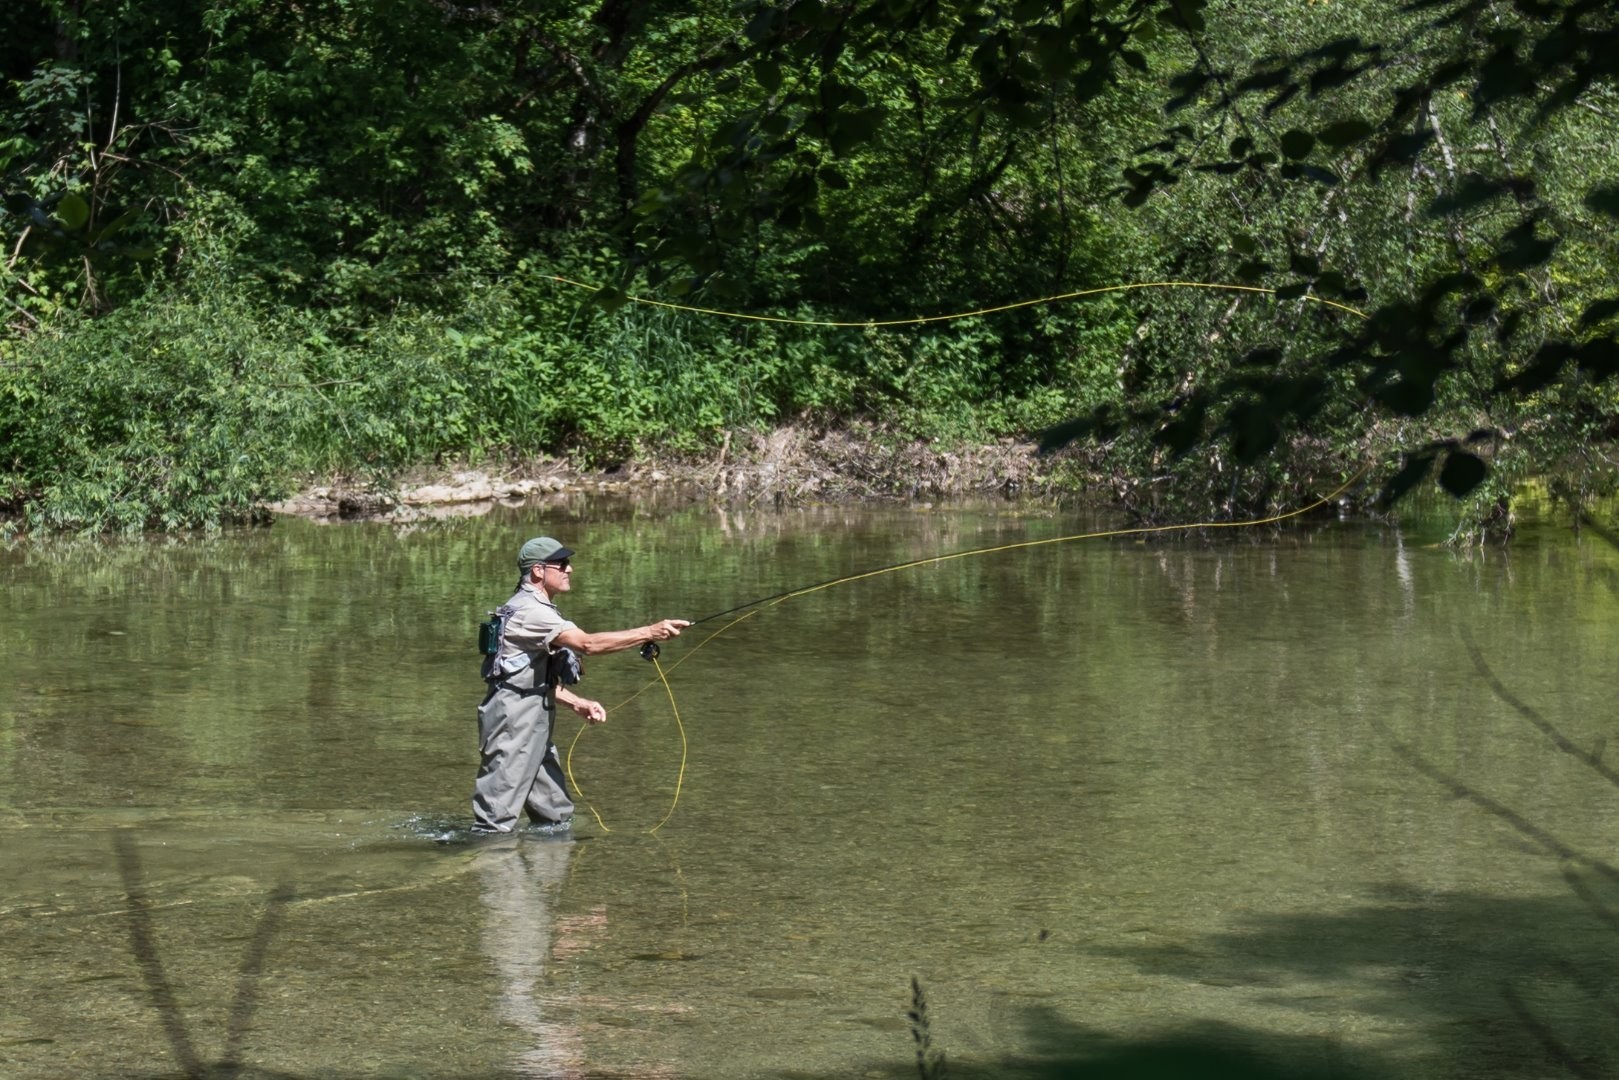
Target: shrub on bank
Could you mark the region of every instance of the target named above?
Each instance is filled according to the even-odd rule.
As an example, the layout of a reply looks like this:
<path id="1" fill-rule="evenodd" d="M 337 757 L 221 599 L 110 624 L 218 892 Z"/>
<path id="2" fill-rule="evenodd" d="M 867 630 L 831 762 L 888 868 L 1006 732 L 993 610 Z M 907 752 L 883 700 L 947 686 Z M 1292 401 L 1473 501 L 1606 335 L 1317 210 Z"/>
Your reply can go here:
<path id="1" fill-rule="evenodd" d="M 1071 311 L 1048 315 L 1038 330 L 1056 357 L 1043 374 L 1028 379 L 1029 326 L 969 320 L 920 329 L 820 328 L 707 317 L 632 304 L 608 313 L 547 281 L 466 288 L 454 306 L 399 310 L 357 327 L 335 313 L 269 303 L 229 280 L 162 287 L 100 318 L 63 313 L 54 323 L 0 346 L 0 505 L 16 528 L 85 531 L 193 528 L 245 520 L 316 473 L 384 479 L 414 466 L 565 455 L 584 466 L 605 467 L 651 451 L 689 452 L 717 445 L 726 433 L 812 416 L 831 424 L 875 418 L 902 434 L 965 444 L 1025 432 L 1097 402 L 1112 378 L 1104 347 L 1060 352 L 1066 334 L 1100 345 L 1122 333 L 1113 315 Z M 1015 348 L 1022 364 L 1004 359 Z"/>
<path id="2" fill-rule="evenodd" d="M 198 293 L 183 298 L 150 296 L 100 319 L 66 315 L 50 327 L 9 345 L 0 368 L 0 504 L 30 528 L 81 530 L 175 529 L 244 518 L 258 505 L 285 492 L 296 467 L 297 434 L 309 421 L 309 397 L 299 372 L 305 353 L 295 326 L 266 320 L 231 293 Z"/>

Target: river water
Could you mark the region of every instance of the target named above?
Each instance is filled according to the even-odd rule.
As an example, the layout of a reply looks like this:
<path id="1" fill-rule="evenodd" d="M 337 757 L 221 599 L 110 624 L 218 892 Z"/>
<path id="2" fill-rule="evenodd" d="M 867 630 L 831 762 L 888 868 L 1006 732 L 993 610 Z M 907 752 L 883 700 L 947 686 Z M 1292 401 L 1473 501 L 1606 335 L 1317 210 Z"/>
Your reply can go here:
<path id="1" fill-rule="evenodd" d="M 272 528 L 181 540 L 35 542 L 0 552 L 0 1077 L 854 1078 L 949 1075 L 1142 1075 L 1190 1056 L 1203 1075 L 1498 1077 L 1614 1074 L 1619 1062 L 1619 756 L 1604 757 L 1619 678 L 1619 558 L 1607 544 L 1548 527 L 1512 547 L 1455 554 L 1412 527 L 1324 520 L 1269 533 L 1071 541 L 942 562 L 851 582 L 701 625 L 664 649 L 659 672 L 630 653 L 588 659 L 584 689 L 613 709 L 605 728 L 558 727 L 583 806 L 571 834 L 474 843 L 465 832 L 475 755 L 476 623 L 509 593 L 520 541 L 550 531 L 579 551 L 566 614 L 590 630 L 708 614 L 789 588 L 941 553 L 1083 533 L 1108 524 L 1065 512 L 991 506 L 727 511 L 581 500 L 405 526 L 278 521 Z"/>

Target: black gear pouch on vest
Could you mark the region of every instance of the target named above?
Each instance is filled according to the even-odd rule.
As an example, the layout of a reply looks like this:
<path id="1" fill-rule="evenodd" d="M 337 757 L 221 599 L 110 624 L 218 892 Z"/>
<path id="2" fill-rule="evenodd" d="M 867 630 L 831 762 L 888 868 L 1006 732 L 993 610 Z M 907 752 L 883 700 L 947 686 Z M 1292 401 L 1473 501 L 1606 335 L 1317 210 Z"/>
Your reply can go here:
<path id="1" fill-rule="evenodd" d="M 547 665 L 547 682 L 553 685 L 573 685 L 579 682 L 583 675 L 581 659 L 574 651 L 566 647 L 560 647 L 548 656 Z"/>

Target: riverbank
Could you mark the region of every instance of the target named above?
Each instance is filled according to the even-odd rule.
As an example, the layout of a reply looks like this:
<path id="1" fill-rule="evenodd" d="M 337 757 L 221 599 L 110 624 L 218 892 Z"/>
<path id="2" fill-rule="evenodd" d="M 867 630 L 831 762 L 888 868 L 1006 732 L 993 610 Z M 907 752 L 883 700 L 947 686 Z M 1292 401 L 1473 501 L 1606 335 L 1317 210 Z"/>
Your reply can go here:
<path id="1" fill-rule="evenodd" d="M 1078 495 L 1101 477 L 1089 473 L 1078 453 L 1041 455 L 1033 442 L 1007 439 L 985 446 L 946 449 L 921 440 L 893 440 L 872 427 L 819 432 L 791 425 L 768 432 L 728 435 L 718 450 L 704 455 L 649 455 L 608 470 L 583 469 L 562 458 L 542 457 L 527 461 L 417 470 L 388 482 L 338 477 L 317 478 L 293 496 L 264 508 L 271 513 L 325 521 L 360 520 L 405 520 L 478 515 L 498 505 L 578 493 L 602 493 L 749 504 L 884 499 L 917 501 L 974 496 L 1037 498 Z"/>
<path id="2" fill-rule="evenodd" d="M 887 501 L 919 505 L 988 498 L 1031 504 L 1102 504 L 1138 521 L 1151 519 L 1142 502 L 1145 491 L 1137 481 L 1110 473 L 1097 451 L 1072 447 L 1056 454 L 1042 455 L 1033 441 L 1005 439 L 989 445 L 944 447 L 923 440 L 897 440 L 871 425 L 824 432 L 790 425 L 769 432 L 733 433 L 717 450 L 702 454 L 644 454 L 611 469 L 585 469 L 563 457 L 539 456 L 528 460 L 415 470 L 386 482 L 337 476 L 314 480 L 292 497 L 262 508 L 269 513 L 328 523 L 351 521 L 411 522 L 482 516 L 497 507 L 589 496 L 611 496 L 645 503 L 771 506 Z M 1436 494 L 1409 496 L 1403 508 L 1416 516 L 1446 523 L 1438 527 L 1449 543 L 1464 547 L 1509 542 L 1521 528 L 1588 529 L 1613 546 L 1619 546 L 1619 535 L 1603 523 L 1614 516 L 1611 496 L 1595 500 L 1576 518 L 1543 481 L 1517 486 L 1510 510 L 1499 506 L 1490 521 L 1468 525 L 1454 499 Z M 1375 517 L 1388 513 L 1375 505 L 1376 485 L 1360 484 L 1337 508 Z M 1295 447 L 1295 456 L 1319 465 L 1319 476 L 1333 472 L 1323 447 Z M 1322 488 L 1305 488 L 1282 508 L 1295 508 L 1318 498 Z"/>

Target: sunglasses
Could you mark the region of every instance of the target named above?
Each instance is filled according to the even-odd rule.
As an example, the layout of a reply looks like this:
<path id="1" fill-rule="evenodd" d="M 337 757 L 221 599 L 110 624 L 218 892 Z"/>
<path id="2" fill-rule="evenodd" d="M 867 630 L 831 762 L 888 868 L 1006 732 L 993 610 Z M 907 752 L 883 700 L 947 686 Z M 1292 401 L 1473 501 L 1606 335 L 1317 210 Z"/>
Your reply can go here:
<path id="1" fill-rule="evenodd" d="M 572 569 L 571 561 L 564 561 L 559 563 L 551 562 L 545 563 L 544 565 L 564 573 L 570 573 Z"/>

